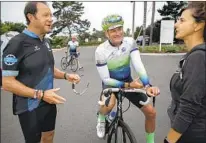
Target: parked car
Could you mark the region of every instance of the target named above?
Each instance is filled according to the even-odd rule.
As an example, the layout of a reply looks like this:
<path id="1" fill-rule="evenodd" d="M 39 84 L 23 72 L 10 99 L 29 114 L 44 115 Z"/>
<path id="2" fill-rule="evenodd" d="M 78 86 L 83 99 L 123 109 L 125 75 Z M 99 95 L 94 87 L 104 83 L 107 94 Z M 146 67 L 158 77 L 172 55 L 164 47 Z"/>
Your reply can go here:
<path id="1" fill-rule="evenodd" d="M 143 43 L 143 36 L 139 36 L 138 38 L 137 36 L 136 42 L 138 45 L 142 45 Z M 149 45 L 150 39 L 150 38 L 147 34 L 145 37 L 145 45 Z"/>

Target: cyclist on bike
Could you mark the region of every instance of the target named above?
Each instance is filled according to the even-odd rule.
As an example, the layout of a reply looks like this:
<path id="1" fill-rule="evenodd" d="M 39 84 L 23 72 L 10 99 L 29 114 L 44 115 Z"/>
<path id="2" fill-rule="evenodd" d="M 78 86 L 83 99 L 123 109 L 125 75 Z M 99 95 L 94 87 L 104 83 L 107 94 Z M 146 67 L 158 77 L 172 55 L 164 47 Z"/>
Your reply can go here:
<path id="1" fill-rule="evenodd" d="M 99 74 L 102 81 L 102 85 L 103 89 L 110 87 L 127 88 L 142 88 L 144 87 L 149 95 L 154 96 L 158 95 L 160 93 L 158 87 L 152 87 L 150 83 L 144 66 L 141 61 L 140 54 L 138 48 L 134 39 L 129 37 L 123 37 L 123 26 L 124 22 L 123 18 L 119 15 L 109 15 L 104 18 L 102 23 L 102 27 L 108 40 L 98 46 L 95 52 L 95 56 L 96 66 Z M 124 96 L 140 109 L 144 113 L 145 117 L 145 123 L 146 137 L 147 143 L 154 143 L 155 120 L 156 114 L 155 110 L 152 105 L 146 105 L 144 106 L 139 104 L 139 100 L 146 101 L 146 95 L 134 93 L 128 93 Z M 100 108 L 98 116 L 97 127 L 96 125 L 97 131 L 97 135 L 99 138 L 103 138 L 105 134 L 105 115 L 111 111 L 114 106 L 116 101 L 113 93 L 109 100 L 107 105 L 100 105 Z M 135 70 L 138 75 L 141 82 L 137 80 L 133 80 L 131 76 L 130 61 L 131 61 Z M 100 101 L 103 101 L 104 96 L 101 95 Z"/>
<path id="2" fill-rule="evenodd" d="M 68 58 L 70 55 L 74 55 L 77 59 L 80 53 L 79 50 L 78 46 L 79 48 L 79 43 L 78 43 L 76 35 L 72 35 L 71 39 L 72 37 L 72 40 L 68 42 L 68 52 L 69 50 L 68 55 L 69 53 Z M 79 69 L 82 69 L 84 67 L 80 66 L 80 63 L 78 59 L 78 65 Z"/>

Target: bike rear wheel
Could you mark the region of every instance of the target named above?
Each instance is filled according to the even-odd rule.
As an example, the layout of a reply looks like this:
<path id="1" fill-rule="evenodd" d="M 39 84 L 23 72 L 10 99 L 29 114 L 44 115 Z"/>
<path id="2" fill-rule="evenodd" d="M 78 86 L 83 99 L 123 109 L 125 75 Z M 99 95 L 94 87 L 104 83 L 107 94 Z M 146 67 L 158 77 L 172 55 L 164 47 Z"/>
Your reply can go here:
<path id="1" fill-rule="evenodd" d="M 69 62 L 70 68 L 73 72 L 76 72 L 78 68 L 78 59 L 76 58 L 71 58 Z"/>
<path id="2" fill-rule="evenodd" d="M 64 70 L 66 70 L 67 66 L 67 58 L 65 57 L 64 56 L 61 60 L 61 68 Z"/>
<path id="3" fill-rule="evenodd" d="M 107 143 L 137 143 L 136 139 L 131 129 L 130 128 L 124 121 L 120 120 L 119 121 L 116 129 L 115 127 L 115 123 L 112 127 L 111 125 L 111 129 L 109 129 L 108 137 L 107 139 Z M 122 134 L 119 134 L 120 133 Z"/>

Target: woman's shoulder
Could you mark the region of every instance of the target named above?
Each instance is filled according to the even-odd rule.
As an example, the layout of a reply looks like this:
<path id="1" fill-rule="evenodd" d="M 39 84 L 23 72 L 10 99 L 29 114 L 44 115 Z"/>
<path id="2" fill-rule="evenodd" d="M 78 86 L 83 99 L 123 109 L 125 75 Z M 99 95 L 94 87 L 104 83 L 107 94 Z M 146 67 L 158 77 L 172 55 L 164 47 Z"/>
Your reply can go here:
<path id="1" fill-rule="evenodd" d="M 198 45 L 193 48 L 188 54 L 188 59 L 195 58 L 196 59 L 201 58 L 205 59 L 206 55 L 206 43 L 204 43 L 199 45 Z"/>

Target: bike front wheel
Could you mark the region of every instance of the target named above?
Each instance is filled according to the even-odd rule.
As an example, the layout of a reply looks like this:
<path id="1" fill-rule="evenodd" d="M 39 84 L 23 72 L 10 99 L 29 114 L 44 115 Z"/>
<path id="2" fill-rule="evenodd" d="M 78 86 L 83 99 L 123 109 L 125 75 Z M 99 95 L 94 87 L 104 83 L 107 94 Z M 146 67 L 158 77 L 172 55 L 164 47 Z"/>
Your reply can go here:
<path id="1" fill-rule="evenodd" d="M 124 121 L 120 120 L 119 119 L 118 124 L 115 128 L 115 124 L 109 128 L 112 128 L 110 129 L 109 130 L 108 136 L 107 140 L 107 143 L 137 143 L 136 139 L 131 129 L 130 128 Z"/>
<path id="2" fill-rule="evenodd" d="M 70 68 L 73 72 L 76 72 L 78 68 L 78 59 L 76 58 L 71 58 L 69 62 Z"/>
<path id="3" fill-rule="evenodd" d="M 67 66 L 67 58 L 65 57 L 64 56 L 61 60 L 61 68 L 64 70 L 66 70 Z"/>

